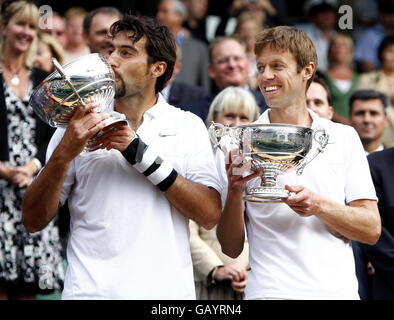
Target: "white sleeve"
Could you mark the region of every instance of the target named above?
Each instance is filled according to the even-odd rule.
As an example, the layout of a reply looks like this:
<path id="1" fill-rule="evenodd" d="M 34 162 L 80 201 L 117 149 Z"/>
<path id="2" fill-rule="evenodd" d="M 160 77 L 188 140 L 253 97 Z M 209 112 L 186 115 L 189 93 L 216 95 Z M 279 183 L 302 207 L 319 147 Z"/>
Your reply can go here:
<path id="1" fill-rule="evenodd" d="M 357 133 L 353 127 L 346 126 L 347 131 L 343 138 L 346 139 L 345 148 L 343 151 L 345 153 L 344 157 L 346 162 L 345 165 L 345 191 L 346 203 L 356 200 L 363 199 L 377 200 L 376 194 L 370 172 L 368 161 L 360 139 Z"/>
<path id="2" fill-rule="evenodd" d="M 218 148 L 216 151 L 216 164 L 218 172 L 220 184 L 221 191 L 219 192 L 221 193 L 222 207 L 224 208 L 227 196 L 228 181 L 225 164 L 225 157 L 223 152 Z"/>
<path id="3" fill-rule="evenodd" d="M 191 122 L 193 126 L 189 129 L 190 135 L 189 142 L 189 149 L 187 155 L 186 164 L 187 162 L 186 169 L 185 178 L 189 180 L 215 189 L 220 193 L 220 185 L 217 170 L 215 163 L 214 156 L 209 138 L 207 129 L 201 119 L 194 115 Z"/>
<path id="4" fill-rule="evenodd" d="M 64 203 L 67 199 L 70 193 L 71 188 L 74 183 L 75 177 L 75 161 L 73 160 L 70 164 L 63 185 L 61 193 L 60 200 L 61 205 L 65 204 Z M 47 164 L 52 155 L 54 151 L 60 142 L 63 137 L 65 130 L 64 128 L 58 128 L 53 135 L 48 145 L 48 146 L 46 154 L 46 162 Z"/>

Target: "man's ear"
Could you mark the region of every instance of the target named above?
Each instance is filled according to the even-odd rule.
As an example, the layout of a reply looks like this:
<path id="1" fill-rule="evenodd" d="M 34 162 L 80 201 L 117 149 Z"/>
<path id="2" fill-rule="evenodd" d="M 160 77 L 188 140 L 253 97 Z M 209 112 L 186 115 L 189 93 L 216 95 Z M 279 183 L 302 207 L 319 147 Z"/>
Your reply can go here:
<path id="1" fill-rule="evenodd" d="M 166 70 L 167 66 L 166 62 L 162 61 L 157 61 L 151 65 L 151 72 L 153 76 L 157 78 L 164 74 L 164 73 Z"/>
<path id="2" fill-rule="evenodd" d="M 309 63 L 305 68 L 304 66 L 303 73 L 303 77 L 305 81 L 308 81 L 313 75 L 316 68 L 315 64 L 313 62 L 309 62 Z"/>
<path id="3" fill-rule="evenodd" d="M 209 64 L 207 69 L 208 71 L 208 75 L 209 73 L 210 78 L 215 79 L 215 75 L 216 75 L 214 68 L 215 67 L 211 64 Z"/>
<path id="4" fill-rule="evenodd" d="M 83 38 L 85 42 L 88 47 L 90 46 L 90 43 L 89 38 L 85 31 L 83 31 L 82 34 Z"/>

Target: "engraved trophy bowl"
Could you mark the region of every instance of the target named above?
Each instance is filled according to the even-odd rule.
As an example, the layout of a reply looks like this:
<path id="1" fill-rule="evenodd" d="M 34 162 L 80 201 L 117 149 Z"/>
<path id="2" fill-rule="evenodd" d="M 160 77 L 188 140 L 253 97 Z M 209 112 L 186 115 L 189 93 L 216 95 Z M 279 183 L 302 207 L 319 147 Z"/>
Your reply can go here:
<path id="1" fill-rule="evenodd" d="M 286 124 L 253 124 L 234 127 L 225 126 L 217 123 L 212 123 L 209 129 L 209 134 L 212 142 L 226 153 L 235 148 L 239 150 L 240 154 L 244 154 L 246 160 L 251 160 L 251 170 L 260 170 L 261 186 L 251 188 L 246 191 L 245 200 L 253 202 L 279 202 L 284 198 L 289 197 L 289 191 L 278 185 L 277 180 L 278 175 L 286 173 L 292 170 L 297 170 L 298 175 L 302 174 L 304 167 L 315 158 L 318 154 L 324 150 L 328 142 L 328 135 L 324 129 L 314 130 L 310 128 Z"/>
<path id="2" fill-rule="evenodd" d="M 35 88 L 30 98 L 29 102 L 36 114 L 45 122 L 53 127 L 66 127 L 76 110 L 77 106 L 82 104 L 84 106 L 91 104 L 96 105 L 95 112 L 103 112 L 105 111 L 111 115 L 106 121 L 106 128 L 117 122 L 122 122 L 127 125 L 127 121 L 124 115 L 111 110 L 110 106 L 113 101 L 115 93 L 115 83 L 113 70 L 105 59 L 99 53 L 94 53 L 78 57 L 62 67 L 55 58 L 51 60 L 57 70 L 52 73 Z"/>

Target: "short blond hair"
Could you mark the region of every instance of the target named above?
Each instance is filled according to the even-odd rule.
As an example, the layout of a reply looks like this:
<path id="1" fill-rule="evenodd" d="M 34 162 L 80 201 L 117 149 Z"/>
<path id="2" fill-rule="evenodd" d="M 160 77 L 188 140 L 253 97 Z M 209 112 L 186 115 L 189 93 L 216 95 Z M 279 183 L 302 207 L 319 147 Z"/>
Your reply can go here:
<path id="1" fill-rule="evenodd" d="M 64 63 L 64 52 L 62 47 L 58 40 L 49 34 L 47 33 L 42 32 L 38 34 L 38 41 L 41 42 L 45 43 L 49 48 L 51 52 L 53 57 L 56 58 L 61 65 Z"/>
<path id="2" fill-rule="evenodd" d="M 342 33 L 337 33 L 330 41 L 328 51 L 328 63 L 329 67 L 332 66 L 333 61 L 332 52 L 332 48 L 336 41 L 340 40 L 338 39 L 343 39 L 348 47 L 349 47 L 350 53 L 347 60 L 347 63 L 349 67 L 353 67 L 354 48 L 354 44 L 352 39 L 349 35 Z"/>
<path id="3" fill-rule="evenodd" d="M 295 58 L 297 65 L 297 71 L 299 72 L 310 63 L 314 63 L 315 67 L 314 73 L 316 70 L 318 61 L 315 47 L 309 36 L 303 31 L 294 27 L 288 26 L 280 26 L 276 27 L 270 28 L 264 30 L 259 34 L 257 35 L 254 50 L 256 56 L 260 53 L 262 49 L 268 46 L 272 49 L 283 52 L 289 51 Z M 307 82 L 306 89 L 308 88 L 313 80 L 314 72 L 313 75 Z"/>
<path id="4" fill-rule="evenodd" d="M 83 18 L 89 13 L 82 7 L 71 7 L 65 12 L 64 17 L 67 22 L 71 17 L 78 16 Z"/>
<path id="5" fill-rule="evenodd" d="M 23 0 L 10 3 L 4 10 L 5 11 L 1 12 L 0 23 L 1 28 L 6 27 L 13 16 L 18 15 L 23 19 L 31 21 L 35 27 L 36 31 L 38 31 L 38 24 L 40 17 L 39 9 L 34 3 L 30 1 L 25 1 Z M 29 69 L 33 64 L 36 53 L 37 47 L 37 37 L 35 37 L 25 55 L 24 63 Z M 4 38 L 1 34 L 0 39 L 0 52 L 4 51 L 3 50 L 4 42 Z"/>
<path id="6" fill-rule="evenodd" d="M 215 98 L 212 102 L 210 106 L 206 122 L 207 127 L 209 127 L 214 119 L 221 114 L 227 113 L 232 111 L 237 112 L 243 110 L 249 117 L 252 122 L 257 120 L 260 114 L 260 110 L 252 93 L 248 90 L 242 87 L 238 87 L 230 86 L 221 91 Z"/>

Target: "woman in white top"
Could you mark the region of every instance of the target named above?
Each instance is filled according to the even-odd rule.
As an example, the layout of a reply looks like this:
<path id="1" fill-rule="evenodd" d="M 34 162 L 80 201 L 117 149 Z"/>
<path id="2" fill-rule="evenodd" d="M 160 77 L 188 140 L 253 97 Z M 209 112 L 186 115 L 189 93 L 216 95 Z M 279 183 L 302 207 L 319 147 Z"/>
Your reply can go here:
<path id="1" fill-rule="evenodd" d="M 349 100 L 351 94 L 355 91 L 359 75 L 354 71 L 353 64 L 353 56 L 354 58 L 353 49 L 354 49 L 352 40 L 349 35 L 338 33 L 331 41 L 329 46 L 328 57 L 329 67 L 326 73 L 326 81 L 330 89 L 332 100 L 332 105 L 334 108 L 335 113 L 332 121 L 348 124 Z"/>

